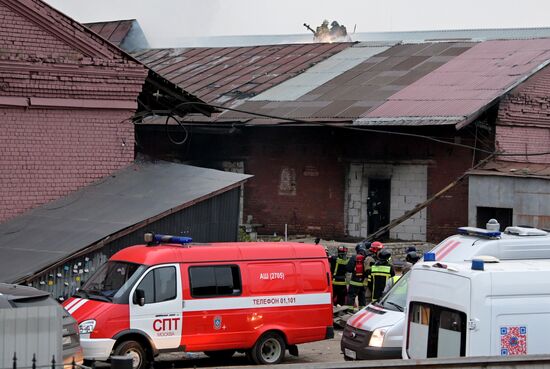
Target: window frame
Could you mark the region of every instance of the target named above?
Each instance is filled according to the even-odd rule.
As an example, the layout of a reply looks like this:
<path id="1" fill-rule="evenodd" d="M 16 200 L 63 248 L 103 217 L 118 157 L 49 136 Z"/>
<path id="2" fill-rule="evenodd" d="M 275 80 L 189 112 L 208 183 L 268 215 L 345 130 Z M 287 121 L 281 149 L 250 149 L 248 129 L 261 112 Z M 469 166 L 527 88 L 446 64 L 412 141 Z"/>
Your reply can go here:
<path id="1" fill-rule="evenodd" d="M 422 306 L 430 308 L 430 315 L 428 325 L 428 337 L 426 354 L 426 358 L 438 358 L 439 332 L 442 312 L 457 313 L 461 318 L 460 331 L 461 335 L 460 340 L 460 357 L 466 357 L 467 314 L 465 312 L 447 307 L 419 301 L 410 301 L 407 312 L 408 316 L 408 321 L 406 343 L 406 351 L 410 358 L 409 350 L 411 339 L 411 327 L 412 317 L 414 310 L 414 306 Z"/>
<path id="2" fill-rule="evenodd" d="M 189 290 L 191 297 L 196 299 L 207 298 L 215 298 L 235 296 L 241 296 L 243 292 L 242 278 L 241 267 L 237 264 L 216 264 L 212 265 L 193 265 L 188 268 Z M 222 294 L 196 295 L 194 292 L 192 274 L 192 270 L 197 269 L 204 269 L 207 268 L 230 268 L 231 273 L 235 288 L 235 282 L 238 282 L 238 293 L 234 292 L 230 294 Z M 237 280 L 235 280 L 234 269 L 236 269 L 237 273 Z M 216 292 L 220 286 L 218 285 L 216 279 Z M 215 279 L 215 272 L 213 273 Z"/>
<path id="3" fill-rule="evenodd" d="M 153 302 L 145 302 L 144 305 L 148 305 L 167 302 L 175 300 L 178 298 L 178 277 L 179 279 L 178 268 L 173 264 L 169 264 L 163 265 L 156 266 L 145 271 L 136 286 L 133 293 L 132 302 L 135 306 L 136 302 L 134 300 L 135 293 L 136 290 L 140 289 L 140 286 L 147 277 L 152 273 L 153 281 Z M 175 294 L 173 298 L 166 300 L 160 301 L 156 301 L 157 295 L 157 286 L 156 288 L 157 279 L 156 275 L 158 270 L 162 269 L 165 268 L 172 268 L 174 277 Z"/>

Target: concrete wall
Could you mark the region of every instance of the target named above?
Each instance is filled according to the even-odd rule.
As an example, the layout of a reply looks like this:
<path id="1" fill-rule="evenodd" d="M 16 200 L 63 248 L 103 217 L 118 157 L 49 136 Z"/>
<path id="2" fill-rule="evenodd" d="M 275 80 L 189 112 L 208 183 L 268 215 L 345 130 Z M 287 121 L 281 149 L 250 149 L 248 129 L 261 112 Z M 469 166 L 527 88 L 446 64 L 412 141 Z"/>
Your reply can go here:
<path id="1" fill-rule="evenodd" d="M 527 225 L 542 228 L 550 228 L 550 180 L 530 178 L 495 176 L 471 176 L 469 179 L 469 191 L 468 222 L 470 226 L 476 226 L 477 222 L 477 206 L 485 207 L 508 208 L 513 209 L 513 225 Z"/>
<path id="2" fill-rule="evenodd" d="M 367 206 L 368 184 L 369 178 L 382 178 L 391 179 L 390 219 L 392 220 L 401 216 L 407 211 L 412 209 L 418 204 L 426 200 L 427 192 L 427 164 L 396 164 L 352 163 L 349 167 L 346 184 L 346 202 L 347 230 L 349 235 L 357 237 L 365 237 L 372 232 L 367 229 Z M 426 211 L 425 209 L 394 228 L 390 232 L 390 237 L 396 239 L 426 241 Z"/>

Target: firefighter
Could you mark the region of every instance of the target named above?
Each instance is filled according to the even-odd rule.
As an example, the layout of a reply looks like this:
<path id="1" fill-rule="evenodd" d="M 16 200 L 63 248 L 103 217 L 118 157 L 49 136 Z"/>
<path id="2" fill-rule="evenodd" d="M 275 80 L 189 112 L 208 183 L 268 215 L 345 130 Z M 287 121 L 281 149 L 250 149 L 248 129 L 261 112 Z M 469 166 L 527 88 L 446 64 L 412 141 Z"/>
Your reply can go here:
<path id="1" fill-rule="evenodd" d="M 382 295 L 384 295 L 394 286 L 401 277 L 401 276 L 405 274 L 406 263 L 398 259 L 392 265 L 394 269 L 395 275 L 392 277 L 387 279 L 386 285 Z"/>
<path id="2" fill-rule="evenodd" d="M 331 266 L 331 270 L 333 278 L 333 294 L 334 298 L 333 303 L 335 305 L 344 305 L 346 302 L 347 288 L 346 273 L 347 265 L 349 261 L 348 257 L 347 259 L 348 248 L 342 245 L 337 248 L 337 254 L 336 258 L 332 257 L 329 259 Z"/>
<path id="3" fill-rule="evenodd" d="M 378 253 L 378 260 L 371 268 L 368 274 L 367 279 L 367 283 L 372 294 L 371 301 L 374 302 L 378 301 L 382 295 L 386 285 L 387 280 L 395 275 L 395 271 L 390 263 L 391 256 L 391 252 L 383 247 Z"/>
<path id="4" fill-rule="evenodd" d="M 361 308 L 366 305 L 366 299 L 364 282 L 365 276 L 365 259 L 367 255 L 367 250 L 364 245 L 360 243 L 356 247 L 356 255 L 351 257 L 347 265 L 347 271 L 352 274 L 349 283 L 347 305 L 355 306 L 355 301 L 357 296 L 358 307 Z"/>

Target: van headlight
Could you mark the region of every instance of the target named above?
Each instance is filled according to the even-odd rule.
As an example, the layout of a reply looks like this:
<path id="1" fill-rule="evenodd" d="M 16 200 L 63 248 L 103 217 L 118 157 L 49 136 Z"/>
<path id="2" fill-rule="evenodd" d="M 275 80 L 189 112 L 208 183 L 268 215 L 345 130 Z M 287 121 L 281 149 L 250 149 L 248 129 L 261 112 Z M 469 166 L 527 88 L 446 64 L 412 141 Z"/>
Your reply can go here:
<path id="1" fill-rule="evenodd" d="M 79 328 L 80 334 L 88 334 L 92 333 L 95 327 L 96 323 L 96 321 L 94 320 L 87 320 L 85 321 L 84 321 L 79 324 Z"/>
<path id="2" fill-rule="evenodd" d="M 389 327 L 382 327 L 374 330 L 369 341 L 369 346 L 378 347 L 382 347 L 384 338 L 387 331 Z"/>

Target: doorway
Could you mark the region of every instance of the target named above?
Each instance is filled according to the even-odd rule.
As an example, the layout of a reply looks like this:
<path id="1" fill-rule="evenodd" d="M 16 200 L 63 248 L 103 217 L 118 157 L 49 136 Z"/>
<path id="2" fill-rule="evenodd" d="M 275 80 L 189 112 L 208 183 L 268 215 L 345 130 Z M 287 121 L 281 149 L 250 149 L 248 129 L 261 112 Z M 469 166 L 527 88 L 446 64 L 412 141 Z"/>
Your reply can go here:
<path id="1" fill-rule="evenodd" d="M 369 178 L 368 183 L 367 212 L 367 226 L 368 234 L 370 235 L 389 223 L 390 217 L 391 182 L 391 179 Z M 389 236 L 389 232 L 386 232 L 378 238 L 386 238 Z"/>

